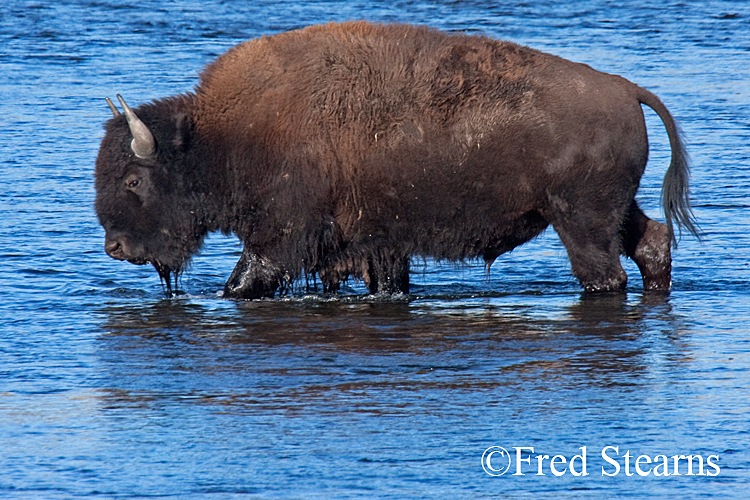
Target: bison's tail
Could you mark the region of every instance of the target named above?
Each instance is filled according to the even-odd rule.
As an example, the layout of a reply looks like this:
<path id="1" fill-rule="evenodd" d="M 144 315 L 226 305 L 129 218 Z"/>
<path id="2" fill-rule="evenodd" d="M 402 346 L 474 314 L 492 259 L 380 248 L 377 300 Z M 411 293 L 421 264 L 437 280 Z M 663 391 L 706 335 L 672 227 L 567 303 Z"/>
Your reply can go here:
<path id="1" fill-rule="evenodd" d="M 676 223 L 680 231 L 684 228 L 700 240 L 700 232 L 689 202 L 689 171 L 688 156 L 677 125 L 667 108 L 656 95 L 639 87 L 638 100 L 653 109 L 658 115 L 666 127 L 672 153 L 671 162 L 666 172 L 662 188 L 661 199 L 668 229 L 673 245 L 677 247 L 677 240 L 674 233 L 673 223 Z"/>

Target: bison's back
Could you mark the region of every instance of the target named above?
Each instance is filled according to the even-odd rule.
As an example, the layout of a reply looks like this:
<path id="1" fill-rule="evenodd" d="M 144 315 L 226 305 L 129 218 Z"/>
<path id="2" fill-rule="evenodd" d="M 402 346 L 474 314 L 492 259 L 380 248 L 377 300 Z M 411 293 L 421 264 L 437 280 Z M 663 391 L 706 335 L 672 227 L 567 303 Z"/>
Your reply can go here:
<path id="1" fill-rule="evenodd" d="M 424 27 L 354 22 L 316 26 L 253 40 L 234 47 L 208 67 L 202 75 L 194 117 L 200 130 L 218 137 L 235 137 L 241 141 L 262 141 L 286 149 L 298 143 L 313 143 L 324 138 L 343 155 L 353 142 L 359 155 L 371 147 L 394 146 L 410 136 L 425 141 L 433 137 L 444 143 L 447 135 L 460 146 L 473 147 L 481 137 L 523 127 L 535 135 L 571 132 L 570 121 L 577 116 L 589 123 L 605 114 L 622 113 L 626 100 L 634 111 L 638 106 L 628 81 L 522 46 L 485 37 L 447 33 Z"/>
<path id="2" fill-rule="evenodd" d="M 467 107 L 480 114 L 489 108 L 517 108 L 534 85 L 528 69 L 544 63 L 549 56 L 525 47 L 481 37 L 450 34 L 427 28 L 404 25 L 377 25 L 361 22 L 317 26 L 249 41 L 235 47 L 219 58 L 203 72 L 198 92 L 201 106 L 197 115 L 206 130 L 221 130 L 221 134 L 245 131 L 249 116 L 274 128 L 303 135 L 313 126 L 317 135 L 322 130 L 356 127 L 358 132 L 384 133 L 397 121 L 418 116 L 425 122 L 433 121 L 444 125 L 456 121 Z"/>

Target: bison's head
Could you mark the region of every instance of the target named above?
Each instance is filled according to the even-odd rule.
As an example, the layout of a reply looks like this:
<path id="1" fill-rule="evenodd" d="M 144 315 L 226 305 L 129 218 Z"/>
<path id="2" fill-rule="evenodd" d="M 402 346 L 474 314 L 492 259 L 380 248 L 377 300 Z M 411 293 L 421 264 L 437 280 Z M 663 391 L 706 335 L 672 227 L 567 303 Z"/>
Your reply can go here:
<path id="1" fill-rule="evenodd" d="M 155 103 L 139 108 L 137 116 L 118 94 L 125 116 L 107 99 L 114 116 L 107 124 L 96 163 L 96 213 L 105 231 L 105 252 L 113 258 L 137 264 L 152 264 L 171 292 L 171 278 L 178 276 L 191 256 L 198 251 L 204 237 L 208 231 L 201 207 L 201 182 L 192 162 L 186 160 L 190 155 L 189 141 L 191 132 L 190 120 L 186 114 L 174 112 L 175 103 Z"/>

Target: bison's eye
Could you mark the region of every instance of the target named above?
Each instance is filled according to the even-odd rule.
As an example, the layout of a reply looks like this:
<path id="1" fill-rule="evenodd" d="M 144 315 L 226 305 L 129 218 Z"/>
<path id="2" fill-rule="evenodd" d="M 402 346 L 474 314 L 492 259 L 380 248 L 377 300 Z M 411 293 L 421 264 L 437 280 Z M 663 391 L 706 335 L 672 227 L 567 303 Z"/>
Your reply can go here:
<path id="1" fill-rule="evenodd" d="M 128 189 L 133 190 L 137 189 L 138 187 L 142 185 L 142 181 L 141 177 L 135 175 L 131 175 L 125 180 L 125 184 Z"/>

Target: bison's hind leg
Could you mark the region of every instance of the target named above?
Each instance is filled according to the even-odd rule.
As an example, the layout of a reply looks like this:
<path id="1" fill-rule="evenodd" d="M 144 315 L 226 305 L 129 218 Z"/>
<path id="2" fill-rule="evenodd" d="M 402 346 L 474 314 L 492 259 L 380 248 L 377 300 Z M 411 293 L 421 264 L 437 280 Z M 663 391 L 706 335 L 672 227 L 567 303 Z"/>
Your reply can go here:
<path id="1" fill-rule="evenodd" d="M 614 224 L 612 220 L 608 220 L 598 217 L 596 213 L 590 213 L 585 216 L 580 213 L 578 217 L 570 217 L 553 222 L 552 224 L 566 248 L 571 264 L 573 273 L 587 292 L 623 291 L 627 283 L 627 276 L 620 263 L 621 244 L 617 228 L 620 224 Z"/>
<path id="2" fill-rule="evenodd" d="M 670 289 L 671 283 L 671 251 L 670 246 L 671 242 L 668 229 L 666 225 L 650 219 L 644 213 L 633 200 L 622 230 L 623 252 L 637 264 L 642 275 L 644 291 L 666 291 Z"/>
<path id="3" fill-rule="evenodd" d="M 557 230 L 567 250 L 573 273 L 587 292 L 623 291 L 627 284 L 627 276 L 619 260 L 619 250 L 614 248 L 614 244 L 599 244 L 595 242 L 579 243 L 566 234 Z"/>

